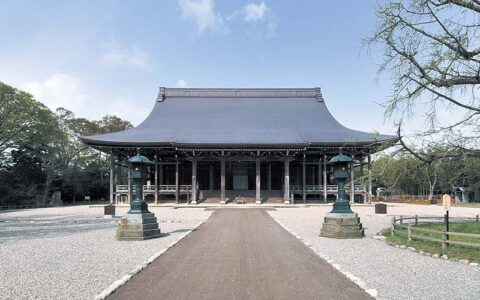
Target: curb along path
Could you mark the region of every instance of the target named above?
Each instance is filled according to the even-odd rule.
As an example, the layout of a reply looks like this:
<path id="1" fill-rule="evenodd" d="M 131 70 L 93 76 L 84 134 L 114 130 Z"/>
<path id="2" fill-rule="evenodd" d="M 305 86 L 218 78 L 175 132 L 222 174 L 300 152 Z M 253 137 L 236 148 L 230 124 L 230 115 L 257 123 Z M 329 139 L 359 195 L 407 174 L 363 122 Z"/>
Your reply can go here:
<path id="1" fill-rule="evenodd" d="M 202 225 L 112 294 L 106 299 L 372 299 L 368 294 L 316 255 L 302 243 L 279 225 L 262 209 L 218 209 Z"/>

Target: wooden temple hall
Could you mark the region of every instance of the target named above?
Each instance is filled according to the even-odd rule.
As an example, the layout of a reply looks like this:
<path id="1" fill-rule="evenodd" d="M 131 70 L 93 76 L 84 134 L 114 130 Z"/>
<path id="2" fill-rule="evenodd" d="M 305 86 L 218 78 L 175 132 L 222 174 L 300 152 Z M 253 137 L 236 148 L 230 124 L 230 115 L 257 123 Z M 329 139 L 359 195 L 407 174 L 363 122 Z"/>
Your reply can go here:
<path id="1" fill-rule="evenodd" d="M 321 202 L 335 200 L 338 191 L 331 178 L 332 171 L 327 163 L 331 157 L 338 154 L 340 148 L 356 162 L 350 170 L 352 184 L 347 187 L 347 194 L 351 202 L 369 202 L 372 192 L 370 155 L 397 143 L 396 136 L 376 134 L 349 129 L 340 124 L 328 111 L 320 88 L 282 89 L 224 89 L 162 88 L 159 91 L 153 110 L 141 124 L 134 128 L 114 133 L 82 137 L 84 143 L 111 155 L 110 182 L 110 201 L 117 204 L 129 202 L 132 197 L 132 188 L 127 160 L 138 151 L 156 163 L 150 167 L 148 180 L 143 187 L 143 193 L 149 203 L 173 202 L 193 204 L 202 203 L 292 203 Z"/>

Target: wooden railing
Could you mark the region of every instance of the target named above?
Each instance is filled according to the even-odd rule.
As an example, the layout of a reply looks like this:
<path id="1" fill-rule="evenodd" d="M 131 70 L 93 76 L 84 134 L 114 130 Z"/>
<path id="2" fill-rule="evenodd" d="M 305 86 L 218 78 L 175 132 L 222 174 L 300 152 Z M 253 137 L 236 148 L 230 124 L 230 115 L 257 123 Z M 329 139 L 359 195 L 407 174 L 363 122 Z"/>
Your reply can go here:
<path id="1" fill-rule="evenodd" d="M 399 228 L 406 229 L 407 233 L 407 240 L 410 241 L 414 239 L 424 240 L 441 243 L 442 245 L 442 249 L 445 249 L 447 245 L 461 245 L 463 246 L 480 248 L 480 234 L 464 233 L 441 230 L 437 230 L 415 227 L 416 225 L 423 224 L 442 224 L 445 217 L 421 217 L 416 215 L 412 217 L 406 217 L 400 216 L 399 218 L 395 217 L 393 218 L 391 228 L 391 236 L 395 235 L 395 231 Z M 449 217 L 450 220 L 456 223 L 480 222 L 480 215 L 476 215 L 476 218 L 457 218 Z M 449 239 L 450 236 L 457 236 L 478 239 L 478 242 L 473 242 L 457 241 Z M 422 233 L 442 235 L 442 238 L 438 238 L 415 233 Z"/>
<path id="2" fill-rule="evenodd" d="M 158 191 L 159 193 L 172 192 L 172 193 L 176 191 L 176 186 L 174 185 L 158 185 Z M 116 185 L 116 193 L 119 194 L 128 194 L 129 190 L 129 186 L 127 185 Z M 155 193 L 155 186 L 153 185 L 143 185 L 143 193 Z M 191 192 L 192 188 L 192 185 L 179 185 L 179 192 L 183 193 L 190 192 Z"/>
<path id="3" fill-rule="evenodd" d="M 323 185 L 305 185 L 305 189 L 306 193 L 323 193 L 324 190 Z M 292 192 L 299 193 L 303 191 L 303 185 L 290 185 L 290 191 Z M 338 186 L 336 185 L 327 185 L 326 188 L 327 193 L 338 193 Z M 365 193 L 366 191 L 366 187 L 362 185 L 354 185 L 354 193 Z M 346 193 L 350 193 L 350 188 L 347 184 L 345 188 L 346 192 Z"/>

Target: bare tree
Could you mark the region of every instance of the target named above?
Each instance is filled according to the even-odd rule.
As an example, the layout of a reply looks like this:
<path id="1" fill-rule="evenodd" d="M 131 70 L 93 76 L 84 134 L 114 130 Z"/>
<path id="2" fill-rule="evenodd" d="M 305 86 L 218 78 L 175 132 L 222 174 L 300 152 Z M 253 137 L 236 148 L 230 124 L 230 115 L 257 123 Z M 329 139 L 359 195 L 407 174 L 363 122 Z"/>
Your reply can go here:
<path id="1" fill-rule="evenodd" d="M 366 45 L 384 45 L 383 61 L 380 67 L 380 72 L 389 74 L 392 81 L 392 96 L 385 104 L 387 117 L 396 119 L 399 137 L 401 137 L 401 124 L 414 117 L 421 110 L 416 107 L 421 106 L 425 113 L 426 126 L 417 132 L 424 142 L 428 141 L 428 148 L 433 148 L 438 151 L 417 151 L 418 145 L 405 148 L 418 158 L 427 163 L 437 159 L 432 153 L 444 153 L 443 149 L 448 149 L 449 155 L 479 155 L 480 139 L 480 0 L 391 0 L 378 5 L 377 10 L 378 23 L 375 33 L 365 41 Z M 444 113 L 445 109 L 452 112 L 451 116 Z M 439 119 L 439 110 L 442 110 L 442 116 L 448 115 Z M 405 147 L 407 142 L 401 140 Z"/>

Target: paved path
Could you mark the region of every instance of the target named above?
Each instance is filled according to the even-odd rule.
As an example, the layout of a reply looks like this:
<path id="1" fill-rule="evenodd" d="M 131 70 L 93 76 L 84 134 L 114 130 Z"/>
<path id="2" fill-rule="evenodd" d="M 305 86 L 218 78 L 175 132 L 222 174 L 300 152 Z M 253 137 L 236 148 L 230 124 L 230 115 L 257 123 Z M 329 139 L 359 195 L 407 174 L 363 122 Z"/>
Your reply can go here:
<path id="1" fill-rule="evenodd" d="M 223 209 L 215 211 L 205 223 L 124 285 L 107 299 L 322 299 L 372 299 L 366 293 L 325 262 L 316 256 L 313 252 L 280 226 L 263 209 Z"/>

